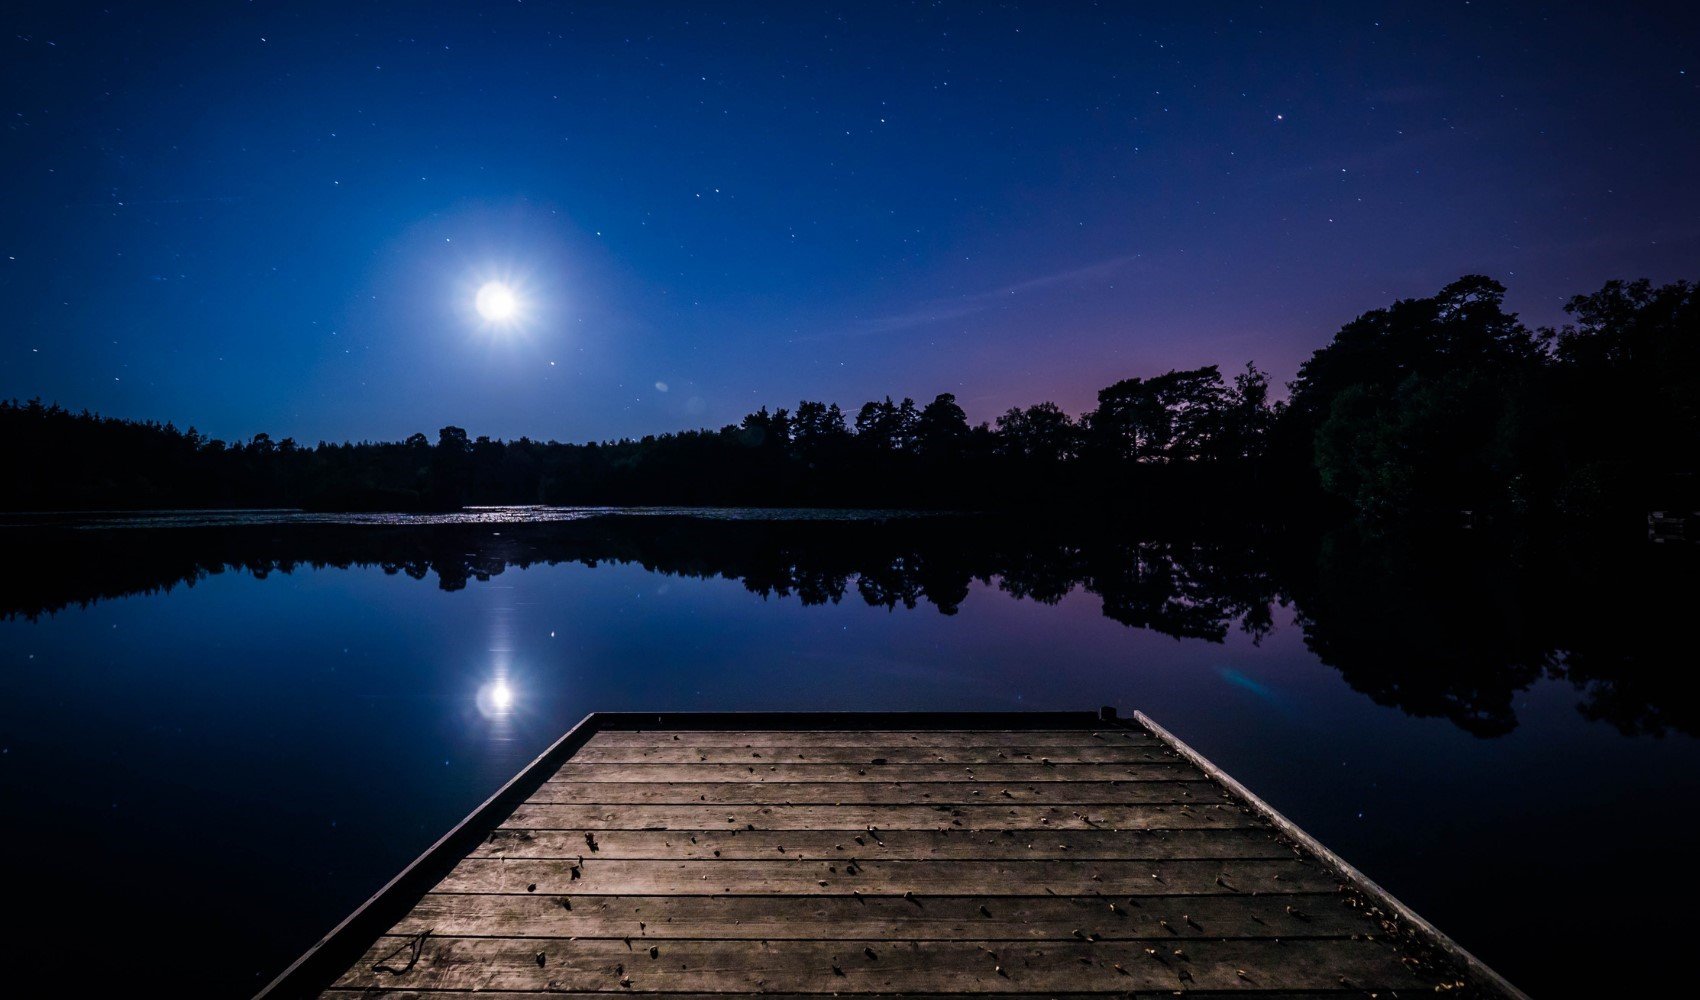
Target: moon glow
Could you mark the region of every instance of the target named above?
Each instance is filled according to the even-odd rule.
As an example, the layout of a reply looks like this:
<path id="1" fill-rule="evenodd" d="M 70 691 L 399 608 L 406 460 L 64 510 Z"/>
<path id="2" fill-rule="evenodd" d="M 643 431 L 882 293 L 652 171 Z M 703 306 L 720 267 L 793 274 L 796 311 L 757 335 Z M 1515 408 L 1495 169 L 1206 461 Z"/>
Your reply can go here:
<path id="1" fill-rule="evenodd" d="M 481 286 L 476 294 L 475 305 L 478 312 L 488 322 L 503 322 L 513 319 L 518 311 L 518 301 L 512 289 L 502 282 L 490 281 Z"/>

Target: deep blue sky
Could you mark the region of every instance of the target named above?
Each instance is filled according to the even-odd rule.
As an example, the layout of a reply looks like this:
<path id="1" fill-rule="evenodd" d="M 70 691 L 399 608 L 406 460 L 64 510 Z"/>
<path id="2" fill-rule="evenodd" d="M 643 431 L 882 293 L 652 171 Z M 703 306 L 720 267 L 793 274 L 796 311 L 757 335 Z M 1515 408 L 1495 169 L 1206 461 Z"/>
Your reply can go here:
<path id="1" fill-rule="evenodd" d="M 587 439 L 731 422 L 756 405 L 956 392 L 974 420 L 1047 397 L 1078 413 L 1112 380 L 1187 365 L 1257 361 L 1281 379 L 1352 315 L 1476 271 L 1500 277 L 1528 321 L 1555 322 L 1563 299 L 1614 277 L 1699 277 L 1700 21 L 1669 4 L 1602 14 L 1599 4 L 1342 3 L 1299 14 L 1279 6 L 1024 4 L 679 5 L 504 3 L 374 5 L 346 2 L 6 7 L 0 53 L 0 295 L 0 397 L 35 397 L 237 437 L 396 438 L 455 422 L 475 434 Z M 517 281 L 527 309 L 518 329 L 491 329 L 470 307 L 475 288 L 491 276 Z"/>

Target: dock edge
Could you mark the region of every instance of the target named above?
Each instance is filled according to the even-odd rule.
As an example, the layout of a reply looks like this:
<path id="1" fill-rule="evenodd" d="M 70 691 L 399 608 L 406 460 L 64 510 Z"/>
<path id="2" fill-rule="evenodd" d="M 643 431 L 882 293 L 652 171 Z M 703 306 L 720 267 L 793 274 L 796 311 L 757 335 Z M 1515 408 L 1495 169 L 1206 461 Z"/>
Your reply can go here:
<path id="1" fill-rule="evenodd" d="M 1532 1000 L 1529 996 L 1382 887 L 1312 836 L 1207 758 L 1143 712 L 1135 710 L 1132 718 L 1250 806 L 1284 834 L 1330 867 L 1336 870 L 1361 891 L 1405 923 L 1414 931 L 1466 968 L 1469 972 L 1513 1000 Z M 1106 710 L 1105 721 L 1113 721 L 1114 715 Z"/>

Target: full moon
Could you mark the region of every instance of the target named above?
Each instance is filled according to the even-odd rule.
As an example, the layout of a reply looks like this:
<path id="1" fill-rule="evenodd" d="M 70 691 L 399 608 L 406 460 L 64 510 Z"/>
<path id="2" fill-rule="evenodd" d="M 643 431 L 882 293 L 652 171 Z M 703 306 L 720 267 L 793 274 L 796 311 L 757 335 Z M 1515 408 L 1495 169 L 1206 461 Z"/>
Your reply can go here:
<path id="1" fill-rule="evenodd" d="M 485 320 L 493 322 L 500 322 L 512 319 L 517 312 L 518 302 L 511 288 L 501 282 L 491 281 L 479 287 L 475 301 L 476 309 Z"/>

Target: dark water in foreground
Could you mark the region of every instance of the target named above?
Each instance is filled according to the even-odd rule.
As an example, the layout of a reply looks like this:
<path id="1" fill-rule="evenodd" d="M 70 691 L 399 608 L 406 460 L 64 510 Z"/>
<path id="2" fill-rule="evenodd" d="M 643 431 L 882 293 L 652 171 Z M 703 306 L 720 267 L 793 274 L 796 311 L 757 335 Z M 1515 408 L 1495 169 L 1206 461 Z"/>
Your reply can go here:
<path id="1" fill-rule="evenodd" d="M 1690 634 L 1700 561 L 1690 549 L 1628 545 L 1590 554 L 1555 545 L 1503 551 L 1482 539 L 1161 539 L 950 518 L 768 522 L 745 515 L 571 518 L 557 512 L 553 523 L 306 523 L 274 516 L 201 518 L 188 525 L 0 527 L 0 804 L 8 909 L 34 917 L 10 943 L 35 971 L 82 984 L 174 982 L 193 994 L 242 995 L 258 987 L 564 730 L 592 710 L 916 710 L 1145 709 L 1532 994 L 1613 993 L 1680 966 L 1685 923 L 1658 914 L 1700 888 L 1687 851 L 1700 816 L 1700 700 Z"/>

